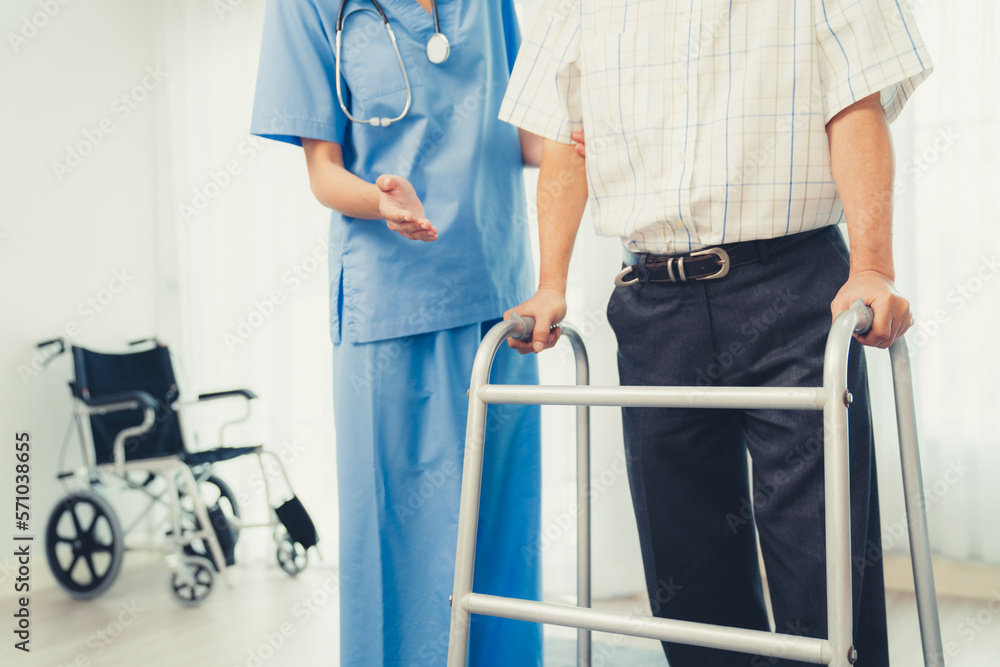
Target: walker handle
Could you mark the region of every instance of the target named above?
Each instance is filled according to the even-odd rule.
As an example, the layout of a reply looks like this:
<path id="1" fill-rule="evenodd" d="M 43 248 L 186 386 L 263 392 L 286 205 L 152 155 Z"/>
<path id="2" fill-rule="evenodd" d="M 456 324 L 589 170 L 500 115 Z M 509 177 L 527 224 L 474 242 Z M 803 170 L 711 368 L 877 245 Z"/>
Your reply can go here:
<path id="1" fill-rule="evenodd" d="M 535 322 L 534 317 L 528 316 L 522 316 L 515 312 L 511 312 L 510 321 L 519 323 L 522 327 L 521 333 L 512 333 L 509 337 L 519 341 L 528 342 L 532 341 Z"/>
<path id="2" fill-rule="evenodd" d="M 860 318 L 855 328 L 854 333 L 860 335 L 864 335 L 871 331 L 874 323 L 874 313 L 872 308 L 868 307 L 861 298 L 857 298 L 851 305 L 851 310 L 861 309 L 862 318 Z"/>

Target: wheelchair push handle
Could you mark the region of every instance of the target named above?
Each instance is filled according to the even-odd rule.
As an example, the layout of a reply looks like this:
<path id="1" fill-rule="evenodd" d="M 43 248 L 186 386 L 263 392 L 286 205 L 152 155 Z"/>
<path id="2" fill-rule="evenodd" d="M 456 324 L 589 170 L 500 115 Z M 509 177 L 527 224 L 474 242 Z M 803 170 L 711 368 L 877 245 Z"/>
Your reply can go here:
<path id="1" fill-rule="evenodd" d="M 54 359 L 58 357 L 66 351 L 67 347 L 64 339 L 60 337 L 39 342 L 34 346 L 39 350 L 41 354 L 45 355 L 42 361 L 43 368 L 48 366 Z"/>

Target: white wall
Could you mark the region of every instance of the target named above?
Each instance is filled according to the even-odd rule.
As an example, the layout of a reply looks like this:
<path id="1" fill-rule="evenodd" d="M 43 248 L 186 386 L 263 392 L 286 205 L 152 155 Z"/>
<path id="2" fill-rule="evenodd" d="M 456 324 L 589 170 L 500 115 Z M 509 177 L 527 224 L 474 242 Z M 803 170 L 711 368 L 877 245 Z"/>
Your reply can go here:
<path id="1" fill-rule="evenodd" d="M 29 430 L 32 435 L 32 532 L 40 537 L 50 509 L 61 492 L 55 478 L 57 454 L 70 416 L 71 405 L 66 381 L 72 376 L 68 354 L 43 370 L 36 370 L 33 344 L 47 337 L 64 336 L 73 342 L 98 349 L 117 350 L 128 340 L 156 334 L 160 272 L 153 213 L 157 162 L 152 158 L 155 120 L 171 78 L 152 77 L 146 69 L 158 66 L 149 34 L 150 14 L 147 3 L 124 0 L 55 1 L 7 0 L 0 7 L 0 89 L 2 93 L 0 132 L 0 280 L 3 309 L 0 318 L 0 428 L 4 441 L 0 480 L 3 498 L 10 498 L 13 456 L 6 456 L 14 431 Z M 87 154 L 61 170 L 54 163 L 66 164 L 69 149 Z M 0 534 L 7 535 L 11 528 L 5 521 Z"/>

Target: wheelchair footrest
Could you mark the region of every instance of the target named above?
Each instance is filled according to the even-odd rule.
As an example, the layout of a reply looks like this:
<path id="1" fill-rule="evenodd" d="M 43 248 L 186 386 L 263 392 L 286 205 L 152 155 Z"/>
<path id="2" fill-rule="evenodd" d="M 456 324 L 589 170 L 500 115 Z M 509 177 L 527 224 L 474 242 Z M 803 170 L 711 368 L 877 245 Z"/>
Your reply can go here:
<path id="1" fill-rule="evenodd" d="M 289 500 L 275 508 L 275 513 L 287 531 L 290 538 L 307 549 L 315 546 L 318 542 L 318 536 L 313 522 L 301 502 L 295 495 Z"/>

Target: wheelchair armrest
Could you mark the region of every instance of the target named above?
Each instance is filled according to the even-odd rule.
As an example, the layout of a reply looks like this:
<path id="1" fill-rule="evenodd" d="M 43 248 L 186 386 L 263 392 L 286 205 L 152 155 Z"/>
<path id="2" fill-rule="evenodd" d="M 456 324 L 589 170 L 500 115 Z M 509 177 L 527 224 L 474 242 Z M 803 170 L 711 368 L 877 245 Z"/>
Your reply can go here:
<path id="1" fill-rule="evenodd" d="M 126 391 L 93 398 L 84 396 L 80 398 L 90 414 L 105 414 L 111 412 L 131 410 L 143 410 L 143 419 L 140 424 L 122 429 L 115 436 L 113 444 L 114 469 L 116 474 L 120 476 L 124 474 L 125 457 L 124 444 L 127 438 L 145 434 L 153 428 L 156 418 L 156 414 L 159 404 L 149 393 L 142 391 Z"/>
<path id="2" fill-rule="evenodd" d="M 158 403 L 149 393 L 142 391 L 126 391 L 93 398 L 81 398 L 85 405 L 91 408 L 107 408 L 103 411 L 109 412 L 141 408 L 158 409 Z M 128 405 L 138 403 L 138 405 Z"/>
<path id="3" fill-rule="evenodd" d="M 248 389 L 237 389 L 232 390 L 204 393 L 198 395 L 198 401 L 204 401 L 239 396 L 243 397 L 247 400 L 252 400 L 258 398 L 255 393 Z"/>

